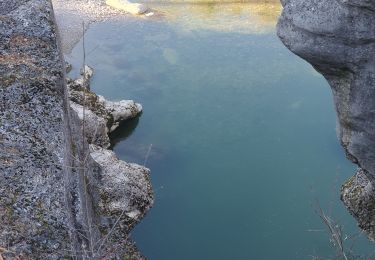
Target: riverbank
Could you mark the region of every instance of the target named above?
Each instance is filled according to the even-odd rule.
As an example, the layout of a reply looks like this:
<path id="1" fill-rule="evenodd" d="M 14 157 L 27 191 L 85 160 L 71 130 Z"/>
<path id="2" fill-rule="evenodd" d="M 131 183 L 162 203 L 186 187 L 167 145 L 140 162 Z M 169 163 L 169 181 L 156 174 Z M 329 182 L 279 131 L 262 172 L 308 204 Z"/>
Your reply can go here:
<path id="1" fill-rule="evenodd" d="M 62 46 L 62 50 L 64 54 L 70 53 L 75 44 L 80 40 L 83 34 L 83 22 L 87 30 L 91 23 L 105 20 L 112 17 L 123 17 L 128 15 L 123 12 L 118 11 L 106 5 L 104 2 L 96 0 L 52 0 L 52 2 L 56 19 L 61 37 Z"/>
<path id="2" fill-rule="evenodd" d="M 129 4 L 109 6 L 105 1 L 95 0 L 52 0 L 55 15 L 61 38 L 63 54 L 69 54 L 73 48 L 83 36 L 83 32 L 89 28 L 90 24 L 116 18 L 119 19 L 127 19 L 132 16 L 137 15 L 153 16 L 154 14 L 151 9 L 144 5 L 133 3 Z M 115 5 L 117 1 L 113 1 Z M 112 2 L 108 2 L 109 4 L 113 4 Z"/>

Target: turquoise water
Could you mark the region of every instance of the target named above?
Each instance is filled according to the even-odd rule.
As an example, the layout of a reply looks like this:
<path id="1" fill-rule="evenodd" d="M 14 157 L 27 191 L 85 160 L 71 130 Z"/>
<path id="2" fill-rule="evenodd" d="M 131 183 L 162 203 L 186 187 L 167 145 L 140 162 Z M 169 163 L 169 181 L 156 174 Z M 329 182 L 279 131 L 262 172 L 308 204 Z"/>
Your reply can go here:
<path id="1" fill-rule="evenodd" d="M 288 51 L 275 36 L 274 23 L 258 24 L 261 30 L 236 30 L 237 15 L 225 13 L 224 26 L 212 27 L 214 16 L 207 17 L 210 26 L 188 26 L 183 22 L 165 18 L 157 20 L 131 18 L 92 25 L 85 36 L 88 63 L 96 69 L 91 88 L 111 100 L 134 99 L 145 107 L 142 116 L 122 126 L 113 136 L 115 142 L 114 151 L 124 160 L 144 164 L 152 170 L 152 179 L 156 199 L 154 207 L 146 217 L 134 230 L 133 237 L 142 253 L 150 259 L 166 260 L 199 259 L 310 259 L 314 256 L 332 256 L 335 252 L 330 246 L 328 234 L 323 231 L 325 227 L 315 212 L 315 201 L 341 224 L 348 235 L 358 233 L 354 221 L 343 207 L 339 199 L 339 185 L 354 172 L 355 167 L 347 161 L 336 137 L 334 110 L 330 90 L 324 79 L 308 64 Z M 68 59 L 77 65 L 82 56 L 82 44 L 78 44 Z M 364 238 L 356 242 L 358 253 L 364 253 L 370 246 Z M 215 10 L 220 13 L 220 4 Z M 252 19 L 246 16 L 240 19 Z"/>

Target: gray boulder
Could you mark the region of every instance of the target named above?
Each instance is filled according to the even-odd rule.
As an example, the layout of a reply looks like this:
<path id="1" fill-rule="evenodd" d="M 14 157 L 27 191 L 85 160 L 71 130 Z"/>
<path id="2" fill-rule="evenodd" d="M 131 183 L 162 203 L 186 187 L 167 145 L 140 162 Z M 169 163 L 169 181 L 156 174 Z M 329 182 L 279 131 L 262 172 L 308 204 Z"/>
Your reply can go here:
<path id="1" fill-rule="evenodd" d="M 371 240 L 375 240 L 375 216 L 372 209 L 375 205 L 373 190 L 367 187 L 371 187 L 375 174 L 375 2 L 371 0 L 282 0 L 284 8 L 278 24 L 278 34 L 283 43 L 293 52 L 313 65 L 315 69 L 325 77 L 331 86 L 337 114 L 337 121 L 338 137 L 349 159 L 358 165 L 359 169 L 357 174 L 345 184 L 342 189 L 342 200 L 350 212 L 357 220 L 362 228 Z M 353 194 L 360 190 L 360 194 Z"/>

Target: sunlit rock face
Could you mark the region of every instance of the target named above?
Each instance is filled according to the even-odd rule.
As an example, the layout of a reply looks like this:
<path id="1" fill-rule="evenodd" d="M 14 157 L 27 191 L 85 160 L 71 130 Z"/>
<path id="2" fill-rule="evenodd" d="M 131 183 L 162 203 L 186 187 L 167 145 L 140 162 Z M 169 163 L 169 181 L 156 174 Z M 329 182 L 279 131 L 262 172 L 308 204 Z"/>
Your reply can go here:
<path id="1" fill-rule="evenodd" d="M 138 15 L 146 13 L 148 10 L 147 6 L 142 4 L 136 3 L 132 3 L 125 0 L 106 0 L 106 4 L 114 8 L 127 12 L 131 14 Z"/>
<path id="2" fill-rule="evenodd" d="M 370 239 L 374 241 L 375 235 L 375 216 L 374 212 L 375 200 L 371 182 L 375 175 L 375 0 L 342 0 L 338 1 L 324 0 L 282 0 L 284 8 L 278 24 L 278 34 L 283 43 L 293 52 L 309 62 L 327 79 L 331 86 L 337 114 L 338 124 L 338 136 L 346 152 L 348 158 L 359 166 L 357 174 L 342 186 L 342 200 L 351 213 L 357 220 L 360 226 L 368 235 Z"/>

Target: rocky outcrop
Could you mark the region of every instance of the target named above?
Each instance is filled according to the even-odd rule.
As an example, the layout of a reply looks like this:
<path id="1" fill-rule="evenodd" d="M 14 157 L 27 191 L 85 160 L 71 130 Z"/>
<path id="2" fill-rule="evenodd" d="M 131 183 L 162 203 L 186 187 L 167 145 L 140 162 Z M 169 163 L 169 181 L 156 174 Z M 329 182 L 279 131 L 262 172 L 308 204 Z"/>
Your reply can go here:
<path id="1" fill-rule="evenodd" d="M 89 83 L 90 79 L 93 75 L 93 71 L 89 66 L 85 65 L 85 69 L 81 76 L 74 80 L 68 78 L 67 83 L 71 108 L 77 113 L 82 124 L 85 124 L 86 130 L 85 136 L 90 144 L 95 144 L 105 148 L 110 147 L 110 142 L 108 134 L 117 129 L 121 122 L 131 119 L 137 116 L 142 112 L 142 108 L 141 104 L 136 103 L 132 100 L 123 100 L 116 102 L 108 101 L 102 96 L 96 94 L 90 90 Z"/>
<path id="2" fill-rule="evenodd" d="M 94 227 L 89 233 L 97 233 L 97 241 L 93 245 L 87 245 L 95 250 L 95 257 L 112 257 L 120 256 L 124 257 L 141 258 L 128 236 L 132 227 L 140 221 L 153 204 L 153 194 L 149 177 L 150 170 L 140 165 L 126 163 L 118 159 L 113 151 L 108 150 L 110 144 L 109 133 L 113 131 L 123 122 L 138 116 L 142 111 L 142 106 L 131 100 L 123 100 L 116 102 L 108 101 L 103 97 L 90 91 L 90 79 L 93 75 L 93 71 L 89 66 L 85 65 L 80 77 L 74 80 L 67 79 L 68 96 L 73 120 L 73 137 L 77 140 L 75 149 L 77 156 L 73 163 L 74 174 L 85 177 L 78 181 L 78 186 L 82 185 L 86 189 L 80 194 L 93 207 L 88 210 L 91 214 L 86 225 Z"/>
<path id="3" fill-rule="evenodd" d="M 373 220 L 375 213 L 374 200 L 375 202 L 375 191 L 371 180 L 364 170 L 359 169 L 355 175 L 347 180 L 343 185 L 341 191 L 341 197 L 343 202 L 350 212 L 354 215 L 358 222 L 360 228 L 365 231 L 368 235 L 369 239 L 374 242 L 374 236 L 375 232 Z"/>
<path id="4" fill-rule="evenodd" d="M 121 121 L 138 115 L 142 107 L 132 101 L 110 102 L 88 90 L 84 84 L 89 76 L 86 72 L 81 80 L 84 85 L 79 85 L 79 81 L 74 81 L 74 86 L 68 91 L 65 79 L 64 66 L 50 0 L 28 0 L 10 1 L 0 0 L 0 201 L 0 258 L 44 259 L 89 258 L 101 259 L 124 258 L 137 259 L 142 258 L 128 236 L 130 230 L 144 215 L 154 202 L 149 179 L 149 170 L 141 166 L 126 163 L 118 160 L 112 151 L 106 149 L 109 144 L 108 132 L 116 128 Z"/>
<path id="5" fill-rule="evenodd" d="M 342 199 L 348 209 L 371 240 L 375 242 L 375 194 L 372 188 L 375 174 L 375 18 L 375 2 L 371 0 L 281 0 L 284 8 L 278 24 L 278 35 L 285 45 L 292 51 L 313 65 L 327 80 L 331 86 L 337 114 L 338 136 L 350 160 L 358 165 L 359 169 L 355 176 L 344 184 L 341 191 Z"/>

